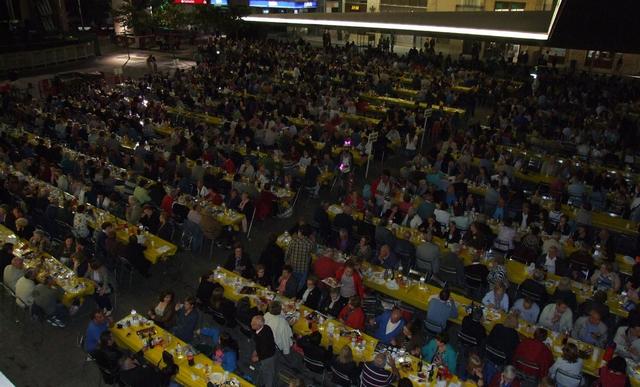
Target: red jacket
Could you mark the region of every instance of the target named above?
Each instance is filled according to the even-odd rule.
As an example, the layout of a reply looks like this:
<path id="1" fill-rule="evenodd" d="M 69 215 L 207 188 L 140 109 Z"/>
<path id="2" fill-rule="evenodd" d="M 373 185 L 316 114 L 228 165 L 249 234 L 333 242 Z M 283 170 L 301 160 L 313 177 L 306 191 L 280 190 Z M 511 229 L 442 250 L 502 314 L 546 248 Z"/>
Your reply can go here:
<path id="1" fill-rule="evenodd" d="M 339 320 L 346 324 L 348 326 L 354 329 L 364 330 L 365 326 L 365 315 L 363 309 L 360 307 L 352 310 L 348 304 L 343 307 L 338 316 Z"/>
<path id="2" fill-rule="evenodd" d="M 168 194 L 167 193 L 162 200 L 161 205 L 162 210 L 171 216 L 172 214 L 173 197 L 172 197 Z"/>
<path id="3" fill-rule="evenodd" d="M 313 270 L 318 279 L 322 280 L 334 276 L 339 268 L 340 268 L 340 264 L 333 260 L 331 257 L 321 256 L 315 260 L 313 266 Z"/>
<path id="4" fill-rule="evenodd" d="M 541 378 L 547 375 L 550 368 L 554 361 L 553 355 L 547 346 L 538 340 L 527 338 L 519 344 L 513 356 L 512 364 L 526 374 Z M 522 360 L 528 363 L 532 363 L 537 365 L 539 369 L 535 370 L 520 364 L 517 360 Z"/>
<path id="5" fill-rule="evenodd" d="M 354 201 L 351 195 L 349 195 L 345 198 L 344 203 L 345 205 L 354 207 L 360 212 L 364 211 L 365 205 L 363 198 L 359 196 L 355 202 Z"/>
<path id="6" fill-rule="evenodd" d="M 625 387 L 627 384 L 627 377 L 625 374 L 621 374 L 615 373 L 609 370 L 607 366 L 602 366 L 599 371 L 599 378 L 595 386 L 602 387 Z"/>
<path id="7" fill-rule="evenodd" d="M 236 168 L 234 162 L 230 159 L 226 159 L 223 164 L 223 169 L 228 173 L 233 175 L 236 171 Z"/>
<path id="8" fill-rule="evenodd" d="M 354 269 L 353 275 L 352 275 L 357 294 L 361 299 L 364 298 L 364 288 L 360 274 L 355 270 Z M 342 276 L 344 272 L 344 266 L 342 266 L 338 268 L 336 272 L 335 277 L 338 283 L 340 283 Z"/>

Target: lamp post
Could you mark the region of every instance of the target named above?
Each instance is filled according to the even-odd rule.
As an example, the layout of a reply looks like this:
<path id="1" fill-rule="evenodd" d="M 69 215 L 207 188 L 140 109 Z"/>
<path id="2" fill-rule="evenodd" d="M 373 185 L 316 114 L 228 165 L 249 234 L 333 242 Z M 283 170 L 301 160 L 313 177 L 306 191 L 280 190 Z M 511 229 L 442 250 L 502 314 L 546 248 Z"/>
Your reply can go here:
<path id="1" fill-rule="evenodd" d="M 81 3 L 81 0 L 77 0 L 79 12 L 81 24 L 82 31 L 84 31 L 84 27 L 85 27 L 84 23 L 83 14 Z"/>

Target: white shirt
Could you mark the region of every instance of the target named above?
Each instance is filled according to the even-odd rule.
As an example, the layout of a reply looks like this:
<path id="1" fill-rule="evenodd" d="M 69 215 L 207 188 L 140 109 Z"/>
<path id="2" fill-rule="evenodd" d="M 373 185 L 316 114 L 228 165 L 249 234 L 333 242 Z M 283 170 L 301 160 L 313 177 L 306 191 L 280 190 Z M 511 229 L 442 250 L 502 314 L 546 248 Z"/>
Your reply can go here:
<path id="1" fill-rule="evenodd" d="M 545 260 L 544 266 L 546 270 L 550 273 L 555 274 L 556 267 L 556 263 L 557 257 L 550 257 L 547 253 Z"/>
<path id="2" fill-rule="evenodd" d="M 387 335 L 394 331 L 398 326 L 400 324 L 401 320 L 398 320 L 398 321 L 394 323 L 393 323 L 390 318 L 386 326 L 385 334 L 387 334 Z"/>
<path id="3" fill-rule="evenodd" d="M 293 344 L 293 340 L 292 338 L 293 334 L 291 328 L 287 322 L 281 314 L 277 316 L 267 312 L 264 316 L 265 324 L 269 326 L 273 332 L 274 338 L 275 343 L 278 349 L 279 349 L 286 355 L 290 354 L 290 349 Z"/>

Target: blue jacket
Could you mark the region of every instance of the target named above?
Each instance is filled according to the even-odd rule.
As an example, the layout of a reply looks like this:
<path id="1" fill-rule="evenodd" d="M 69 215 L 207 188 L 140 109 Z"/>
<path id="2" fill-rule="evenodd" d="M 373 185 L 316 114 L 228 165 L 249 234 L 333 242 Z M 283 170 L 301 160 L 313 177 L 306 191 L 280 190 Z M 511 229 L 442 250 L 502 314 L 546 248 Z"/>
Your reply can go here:
<path id="1" fill-rule="evenodd" d="M 223 348 L 223 354 L 221 359 L 214 359 L 221 361 L 221 365 L 224 370 L 230 372 L 234 372 L 237 368 L 237 355 L 236 351 L 230 348 Z M 218 344 L 220 332 L 217 328 L 210 327 L 208 328 L 203 328 L 199 331 L 201 335 L 209 337 L 213 341 L 214 347 Z M 215 348 L 214 353 L 210 355 L 213 359 L 215 357 Z"/>
<path id="2" fill-rule="evenodd" d="M 85 336 L 84 346 L 85 352 L 90 353 L 96 350 L 98 346 L 100 339 L 101 334 L 108 329 L 107 323 L 97 324 L 93 321 L 91 321 L 88 326 Z"/>
<path id="3" fill-rule="evenodd" d="M 391 309 L 383 313 L 375 318 L 376 326 L 375 325 L 374 337 L 380 341 L 385 344 L 390 344 L 391 340 L 398 336 L 402 331 L 405 322 L 401 319 L 399 323 L 395 329 L 388 334 L 386 332 L 386 328 L 391 316 Z"/>
<path id="4" fill-rule="evenodd" d="M 457 355 L 454 349 L 448 343 L 442 356 L 442 360 L 444 364 L 449 370 L 451 373 L 455 374 L 456 370 Z M 428 362 L 431 362 L 437 350 L 437 344 L 435 339 L 433 339 L 422 348 L 422 359 Z"/>

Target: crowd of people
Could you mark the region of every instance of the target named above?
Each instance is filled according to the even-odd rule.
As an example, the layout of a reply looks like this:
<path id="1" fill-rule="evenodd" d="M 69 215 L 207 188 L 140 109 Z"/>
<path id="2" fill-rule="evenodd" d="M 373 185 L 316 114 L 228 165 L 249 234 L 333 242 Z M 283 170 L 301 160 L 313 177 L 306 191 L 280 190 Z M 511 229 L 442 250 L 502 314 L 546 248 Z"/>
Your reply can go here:
<path id="1" fill-rule="evenodd" d="M 415 50 L 403 56 L 376 49 L 358 50 L 355 46 L 314 48 L 308 43 L 218 38 L 199 48 L 197 66 L 171 73 L 159 71 L 117 85 L 95 84 L 39 99 L 20 94 L 3 93 L 0 144 L 0 222 L 36 251 L 49 253 L 95 287 L 92 297 L 98 307 L 86 332 L 84 348 L 106 370 L 117 370 L 123 381 L 154 377 L 167 386 L 177 369 L 168 365 L 161 373 L 116 348 L 108 330 L 117 273 L 124 260 L 146 278 L 154 273 L 144 251 L 151 247 L 144 231 L 198 253 L 207 240 L 231 251 L 224 268 L 375 337 L 382 344 L 394 346 L 480 386 L 515 386 L 528 381 L 574 387 L 584 383 L 582 354 L 572 339 L 603 349 L 615 345 L 614 354 L 596 376 L 606 386 L 624 385 L 626 369 L 640 360 L 640 318 L 637 309 L 640 267 L 634 260 L 639 250 L 640 191 L 636 171 L 640 91 L 633 81 L 540 68 L 533 79 L 522 65 L 497 69 L 490 64 Z M 378 352 L 371 361 L 356 365 L 348 345 L 337 352 L 322 346 L 319 334 L 295 337 L 278 301 L 255 309 L 247 297 L 231 303 L 207 272 L 200 280 L 197 294 L 178 303 L 173 292 L 165 292 L 147 314 L 154 322 L 188 343 L 196 343 L 228 372 L 239 372 L 239 345 L 227 331 L 237 326 L 254 337 L 255 350 L 250 357 L 257 385 L 274 386 L 278 367 L 289 364 L 294 353 L 302 352 L 338 385 L 386 386 L 393 382 L 403 385 L 393 358 Z M 80 303 L 62 303 L 64 291 L 54 277 L 39 275 L 42 267 L 28 267 L 7 241 L 0 252 L 4 285 L 14 293 L 19 307 L 30 308 L 55 327 L 63 328 Z M 363 268 L 369 264 L 408 274 L 414 271 L 443 288 L 421 310 L 408 313 L 400 301 L 384 302 L 364 285 Z M 242 242 L 256 220 L 292 216 L 299 194 L 336 200 L 335 206 L 323 200 L 310 218 L 300 219 L 288 232 L 292 240 L 282 249 L 275 232 L 257 260 L 248 255 Z M 363 181 L 361 163 L 369 146 L 377 157 L 387 157 L 390 167 Z M 459 308 L 452 295 L 461 291 L 477 302 L 463 319 L 457 336 L 449 320 L 458 318 Z M 124 242 L 116 237 L 118 225 L 98 218 L 95 209 L 103 210 L 139 229 Z M 626 230 L 611 230 L 593 220 L 605 212 L 628 221 Z M 507 268 L 508 258 L 530 266 L 527 278 L 517 283 Z M 487 332 L 483 310 L 502 312 L 506 317 Z M 564 334 L 562 356 L 554 360 L 548 338 Z M 316 256 L 320 244 L 350 258 L 341 264 L 330 254 Z M 380 105 L 375 96 L 402 97 L 414 89 L 410 100 Z M 529 337 L 521 337 L 516 328 L 523 321 L 536 327 Z M 199 327 L 200 312 L 212 315 L 216 326 Z M 610 305 L 622 296 L 623 313 L 614 313 Z M 547 292 L 547 279 L 560 277 L 552 295 Z M 591 289 L 587 298 L 575 292 L 576 283 Z M 533 149 L 548 151 L 540 163 Z M 462 249 L 474 249 L 470 261 L 462 255 Z M 545 177 L 534 185 L 527 177 L 533 175 Z M 479 109 L 489 113 L 478 120 Z"/>

